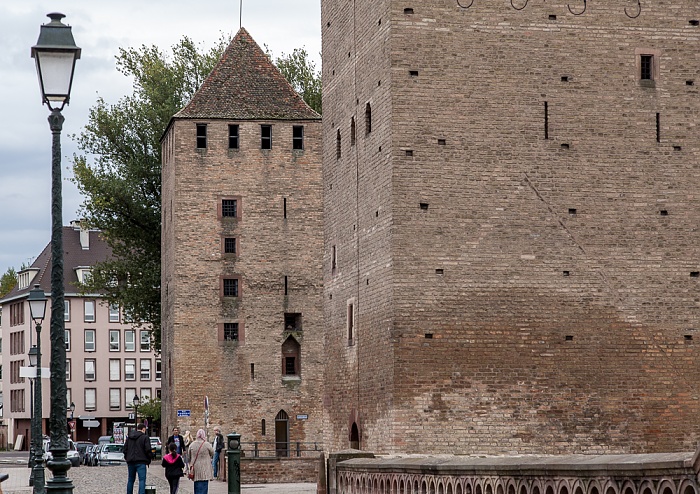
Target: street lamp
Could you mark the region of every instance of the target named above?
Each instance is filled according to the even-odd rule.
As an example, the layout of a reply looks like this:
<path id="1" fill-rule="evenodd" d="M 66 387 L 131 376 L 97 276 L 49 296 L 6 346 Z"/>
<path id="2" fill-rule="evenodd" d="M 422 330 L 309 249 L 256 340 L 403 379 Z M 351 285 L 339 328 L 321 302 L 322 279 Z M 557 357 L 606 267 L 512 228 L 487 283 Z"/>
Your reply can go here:
<path id="1" fill-rule="evenodd" d="M 50 325 L 51 355 L 50 375 L 51 399 L 50 429 L 51 433 L 50 450 L 53 458 L 47 464 L 52 473 L 52 477 L 48 482 L 50 492 L 57 494 L 68 494 L 73 492 L 74 487 L 67 475 L 71 465 L 67 458 L 68 438 L 65 432 L 65 408 L 67 391 L 65 368 L 66 363 L 65 344 L 62 212 L 60 133 L 64 119 L 60 111 L 69 101 L 76 59 L 80 58 L 81 49 L 75 45 L 70 27 L 60 22 L 64 15 L 59 13 L 47 14 L 52 21 L 41 26 L 37 44 L 31 48 L 31 57 L 35 58 L 42 99 L 51 111 L 48 119 L 52 135 L 52 183 L 51 296 L 52 300 Z"/>
<path id="2" fill-rule="evenodd" d="M 135 395 L 133 399 L 133 404 L 135 412 L 135 416 L 134 414 L 135 420 L 135 426 L 139 425 L 138 424 L 138 407 L 140 404 L 140 399 L 138 395 Z"/>
<path id="3" fill-rule="evenodd" d="M 42 427 L 43 415 L 41 369 L 41 325 L 45 316 L 47 301 L 44 291 L 37 283 L 29 293 L 28 299 L 31 317 L 35 325 L 36 331 L 36 345 L 31 348 L 28 355 L 31 366 L 36 369 L 34 388 L 34 400 L 32 420 L 32 446 L 34 451 L 31 477 L 34 494 L 43 494 L 45 490 L 45 479 L 43 463 L 43 440 Z"/>

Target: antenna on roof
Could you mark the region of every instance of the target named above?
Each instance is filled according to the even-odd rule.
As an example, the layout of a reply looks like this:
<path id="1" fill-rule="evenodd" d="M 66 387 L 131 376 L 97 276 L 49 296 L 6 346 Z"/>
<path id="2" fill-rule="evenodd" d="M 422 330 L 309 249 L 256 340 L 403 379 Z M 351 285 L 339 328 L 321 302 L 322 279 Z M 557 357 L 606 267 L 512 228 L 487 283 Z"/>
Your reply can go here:
<path id="1" fill-rule="evenodd" d="M 243 0 L 239 0 L 240 9 L 239 18 L 239 29 L 242 28 L 242 4 Z"/>

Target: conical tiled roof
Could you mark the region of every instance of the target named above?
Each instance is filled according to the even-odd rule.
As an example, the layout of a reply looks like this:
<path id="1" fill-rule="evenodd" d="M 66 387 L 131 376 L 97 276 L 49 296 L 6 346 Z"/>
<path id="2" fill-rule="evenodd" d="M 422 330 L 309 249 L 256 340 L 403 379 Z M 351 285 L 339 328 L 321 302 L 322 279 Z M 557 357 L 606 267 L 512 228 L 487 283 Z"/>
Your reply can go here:
<path id="1" fill-rule="evenodd" d="M 241 28 L 223 54 L 220 60 L 190 101 L 174 118 L 228 119 L 239 120 L 292 120 L 317 119 L 321 117 L 303 101 L 245 29 Z"/>

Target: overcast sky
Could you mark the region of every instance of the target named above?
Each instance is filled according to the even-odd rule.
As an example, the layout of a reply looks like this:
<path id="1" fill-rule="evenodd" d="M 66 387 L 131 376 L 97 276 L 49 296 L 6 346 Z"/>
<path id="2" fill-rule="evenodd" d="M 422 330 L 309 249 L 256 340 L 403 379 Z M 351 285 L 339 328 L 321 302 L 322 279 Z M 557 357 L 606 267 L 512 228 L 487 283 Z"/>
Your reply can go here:
<path id="1" fill-rule="evenodd" d="M 119 47 L 157 46 L 166 52 L 185 35 L 209 49 L 222 34 L 233 35 L 239 30 L 240 0 L 209 0 L 196 2 L 181 0 L 13 0 L 0 0 L 0 6 L 0 93 L 3 97 L 0 113 L 0 276 L 10 267 L 17 269 L 24 263 L 30 264 L 50 240 L 51 135 L 47 120 L 49 111 L 41 102 L 34 61 L 30 56 L 30 47 L 36 44 L 41 24 L 49 22 L 46 13 L 60 12 L 67 16 L 62 21 L 71 26 L 76 43 L 83 51 L 77 63 L 70 103 L 63 111 L 65 121 L 62 134 L 63 180 L 63 225 L 75 219 L 82 200 L 70 178 L 70 157 L 78 151 L 70 135 L 79 133 L 86 123 L 89 109 L 100 95 L 110 104 L 132 92 L 131 81 L 116 71 L 115 58 Z M 320 70 L 320 0 L 242 0 L 242 24 L 261 47 L 267 45 L 276 57 L 304 46 Z"/>

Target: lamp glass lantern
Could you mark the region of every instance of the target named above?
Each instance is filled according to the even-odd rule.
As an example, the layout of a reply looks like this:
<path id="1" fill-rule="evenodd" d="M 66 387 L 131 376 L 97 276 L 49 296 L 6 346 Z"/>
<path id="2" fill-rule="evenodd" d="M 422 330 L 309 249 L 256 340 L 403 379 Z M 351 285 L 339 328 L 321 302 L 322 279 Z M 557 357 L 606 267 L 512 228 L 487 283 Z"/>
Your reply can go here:
<path id="1" fill-rule="evenodd" d="M 38 350 L 36 345 L 32 345 L 28 353 L 28 356 L 30 367 L 35 367 L 37 366 L 38 356 Z"/>
<path id="2" fill-rule="evenodd" d="M 72 416 L 74 412 L 76 408 L 76 407 L 74 402 L 71 402 L 69 408 Z"/>
<path id="3" fill-rule="evenodd" d="M 75 65 L 75 61 L 80 58 L 81 50 L 75 43 L 70 27 L 60 22 L 65 15 L 58 13 L 52 13 L 47 15 L 52 21 L 41 26 L 39 38 L 36 45 L 31 48 L 31 57 L 35 58 L 37 71 L 42 97 L 42 102 L 47 104 L 53 110 L 52 103 L 62 109 L 69 101 Z"/>
<path id="4" fill-rule="evenodd" d="M 47 304 L 47 299 L 43 290 L 37 285 L 29 292 L 28 299 L 31 316 L 35 324 L 40 325 L 45 317 L 45 313 Z"/>

